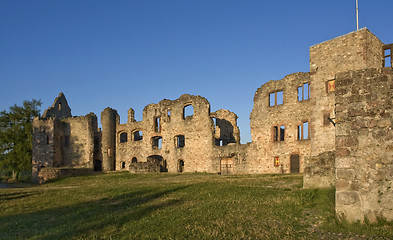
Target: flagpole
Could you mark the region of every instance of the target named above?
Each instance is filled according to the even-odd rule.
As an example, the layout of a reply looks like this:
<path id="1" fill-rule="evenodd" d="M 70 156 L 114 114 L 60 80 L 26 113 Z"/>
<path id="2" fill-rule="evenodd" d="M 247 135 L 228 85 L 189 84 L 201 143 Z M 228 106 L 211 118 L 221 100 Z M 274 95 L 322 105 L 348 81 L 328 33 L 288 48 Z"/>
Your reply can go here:
<path id="1" fill-rule="evenodd" d="M 358 4 L 358 0 L 356 0 L 356 18 L 357 26 L 357 30 L 359 30 L 359 11 Z"/>

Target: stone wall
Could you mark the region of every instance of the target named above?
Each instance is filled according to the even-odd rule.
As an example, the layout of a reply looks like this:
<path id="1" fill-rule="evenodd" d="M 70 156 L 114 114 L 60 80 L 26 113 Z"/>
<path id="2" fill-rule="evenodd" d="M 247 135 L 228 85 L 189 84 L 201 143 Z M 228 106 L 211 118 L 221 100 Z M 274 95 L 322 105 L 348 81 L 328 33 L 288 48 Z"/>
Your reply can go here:
<path id="1" fill-rule="evenodd" d="M 33 123 L 33 132 L 32 145 L 33 149 L 32 160 L 32 182 L 39 182 L 39 175 L 42 168 L 47 172 L 49 168 L 67 167 L 76 168 L 85 168 L 94 169 L 94 160 L 101 160 L 101 156 L 98 151 L 100 135 L 98 131 L 97 122 L 97 117 L 92 113 L 85 116 L 75 117 L 70 117 L 71 111 L 64 96 L 62 92 L 55 100 L 53 105 L 44 112 L 43 116 L 34 118 Z"/>
<path id="2" fill-rule="evenodd" d="M 73 167 L 86 167 L 93 168 L 94 146 L 94 136 L 97 129 L 97 116 L 91 113 L 85 116 L 67 118 L 62 121 L 62 130 L 64 135 L 62 139 L 62 166 Z"/>
<path id="3" fill-rule="evenodd" d="M 303 182 L 303 188 L 324 188 L 331 187 L 335 186 L 335 151 L 329 151 L 320 154 L 316 156 L 308 157 L 305 158 L 305 164 Z"/>
<path id="4" fill-rule="evenodd" d="M 43 119 L 51 118 L 62 119 L 67 118 L 72 116 L 71 111 L 71 110 L 65 97 L 63 93 L 61 92 L 55 100 L 51 107 L 45 110 L 44 114 L 42 116 Z"/>
<path id="5" fill-rule="evenodd" d="M 304 161 L 304 157 L 310 155 L 310 138 L 312 139 L 313 130 L 310 121 L 311 110 L 315 100 L 308 94 L 310 93 L 309 86 L 313 85 L 310 78 L 309 73 L 295 73 L 285 77 L 284 79 L 276 81 L 270 81 L 259 88 L 256 92 L 254 98 L 254 105 L 250 117 L 250 121 L 252 141 L 250 145 L 248 156 L 248 163 L 252 166 L 249 170 L 253 173 L 287 173 L 291 172 L 291 156 L 297 156 L 299 169 L 297 171 L 292 168 L 292 172 L 303 172 Z M 308 134 L 299 139 L 298 134 L 298 126 L 304 126 Z M 298 95 L 298 87 L 304 88 L 302 99 L 299 102 Z M 275 164 L 275 157 L 279 162 Z"/>
<path id="6" fill-rule="evenodd" d="M 120 170 L 125 168 L 131 164 L 133 160 L 139 162 L 146 162 L 149 157 L 153 157 L 162 160 L 163 164 L 168 172 L 220 172 L 220 161 L 214 158 L 214 147 L 220 140 L 223 145 L 231 143 L 239 143 L 240 139 L 240 133 L 236 124 L 237 115 L 227 110 L 220 110 L 214 113 L 210 113 L 210 103 L 203 97 L 185 94 L 174 100 L 169 100 L 165 99 L 156 104 L 150 104 L 144 108 L 142 121 L 138 122 L 134 120 L 134 113 L 133 108 L 129 110 L 128 120 L 126 124 L 116 124 L 116 170 Z M 142 138 L 138 137 L 140 135 L 144 136 Z M 216 119 L 216 125 L 213 119 Z"/>
<path id="7" fill-rule="evenodd" d="M 132 173 L 151 173 L 151 172 L 155 173 L 159 173 L 161 170 L 161 166 L 159 161 L 149 159 L 145 162 L 134 162 L 129 165 L 129 172 Z"/>
<path id="8" fill-rule="evenodd" d="M 351 222 L 362 221 L 366 218 L 370 221 L 375 222 L 379 216 L 393 221 L 393 129 L 393 101 L 393 71 L 390 67 L 382 69 L 371 69 L 341 73 L 337 75 L 336 82 L 336 176 L 336 211 L 338 215 L 342 215 Z"/>
<path id="9" fill-rule="evenodd" d="M 38 180 L 37 182 L 41 184 L 46 182 L 49 180 L 61 177 L 70 176 L 76 176 L 92 174 L 93 170 L 89 168 L 56 168 L 50 167 L 52 168 L 42 168 L 39 172 L 38 176 Z"/>

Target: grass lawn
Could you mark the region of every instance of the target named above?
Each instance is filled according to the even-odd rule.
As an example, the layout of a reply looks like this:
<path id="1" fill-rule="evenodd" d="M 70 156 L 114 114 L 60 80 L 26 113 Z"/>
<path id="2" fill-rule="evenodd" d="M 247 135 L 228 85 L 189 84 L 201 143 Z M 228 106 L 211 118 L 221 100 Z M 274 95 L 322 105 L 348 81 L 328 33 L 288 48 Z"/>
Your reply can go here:
<path id="1" fill-rule="evenodd" d="M 0 189 L 0 239 L 393 239 L 393 224 L 382 222 L 375 224 L 349 224 L 336 221 L 334 209 L 334 189 L 302 189 L 302 175 L 239 175 L 223 176 L 212 174 L 131 174 L 123 172 L 60 179 L 40 186 L 36 185 Z"/>

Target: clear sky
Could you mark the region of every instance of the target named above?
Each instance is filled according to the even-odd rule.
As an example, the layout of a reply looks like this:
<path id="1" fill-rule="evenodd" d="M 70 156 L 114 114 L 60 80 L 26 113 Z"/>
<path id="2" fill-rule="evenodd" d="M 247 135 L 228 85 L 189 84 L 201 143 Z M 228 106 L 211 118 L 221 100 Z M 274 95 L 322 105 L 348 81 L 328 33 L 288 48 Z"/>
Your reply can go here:
<path id="1" fill-rule="evenodd" d="M 174 100 L 184 93 L 204 96 L 210 101 L 212 111 L 227 109 L 236 113 L 243 143 L 251 141 L 249 119 L 253 104 L 254 93 L 261 85 L 270 80 L 277 80 L 293 72 L 309 72 L 309 47 L 313 45 L 356 30 L 355 0 L 180 0 L 0 0 L 0 110 L 33 98 L 43 100 L 41 113 L 53 103 L 59 92 L 64 92 L 74 116 L 78 116 L 93 112 L 100 118 L 101 111 L 108 106 L 117 109 L 122 123 L 126 122 L 128 109 L 132 107 L 135 111 L 137 121 L 142 120 L 142 109 L 148 104 L 157 103 L 164 98 Z M 367 27 L 386 44 L 393 42 L 393 0 L 359 0 L 360 14 L 360 27 Z"/>

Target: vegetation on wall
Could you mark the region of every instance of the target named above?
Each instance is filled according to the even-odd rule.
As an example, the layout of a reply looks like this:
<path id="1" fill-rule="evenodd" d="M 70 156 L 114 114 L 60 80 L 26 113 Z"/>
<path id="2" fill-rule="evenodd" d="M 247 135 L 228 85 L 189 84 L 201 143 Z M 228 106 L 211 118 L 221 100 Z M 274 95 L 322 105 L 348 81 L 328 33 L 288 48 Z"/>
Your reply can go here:
<path id="1" fill-rule="evenodd" d="M 12 179 L 16 180 L 22 172 L 31 172 L 32 148 L 32 124 L 34 116 L 39 116 L 40 112 L 39 108 L 42 104 L 40 100 L 33 99 L 30 101 L 23 101 L 23 106 L 14 105 L 9 108 L 9 111 L 4 110 L 0 112 L 0 172 L 7 173 L 12 173 Z"/>

